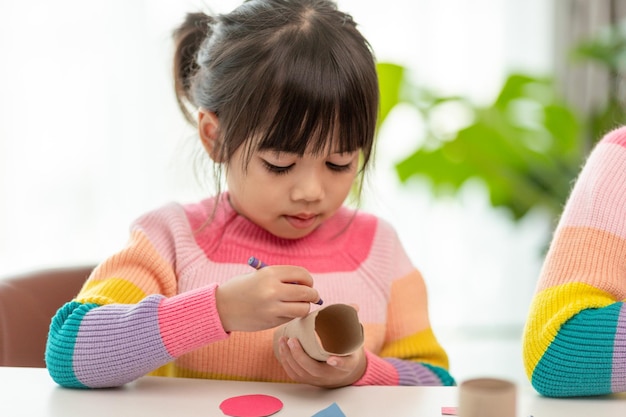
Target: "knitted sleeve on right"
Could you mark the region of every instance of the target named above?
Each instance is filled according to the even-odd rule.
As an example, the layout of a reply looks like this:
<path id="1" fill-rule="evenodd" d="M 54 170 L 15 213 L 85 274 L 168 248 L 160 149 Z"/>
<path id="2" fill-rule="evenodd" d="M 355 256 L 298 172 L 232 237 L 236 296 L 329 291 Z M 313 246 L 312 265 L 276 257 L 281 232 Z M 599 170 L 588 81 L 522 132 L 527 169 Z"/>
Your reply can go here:
<path id="1" fill-rule="evenodd" d="M 624 303 L 626 296 L 626 128 L 620 128 L 606 135 L 596 146 L 586 163 L 573 189 L 556 230 L 542 270 L 536 293 L 531 305 L 523 339 L 523 354 L 526 372 L 536 390 L 545 396 L 560 397 L 597 395 L 626 391 L 626 310 Z"/>

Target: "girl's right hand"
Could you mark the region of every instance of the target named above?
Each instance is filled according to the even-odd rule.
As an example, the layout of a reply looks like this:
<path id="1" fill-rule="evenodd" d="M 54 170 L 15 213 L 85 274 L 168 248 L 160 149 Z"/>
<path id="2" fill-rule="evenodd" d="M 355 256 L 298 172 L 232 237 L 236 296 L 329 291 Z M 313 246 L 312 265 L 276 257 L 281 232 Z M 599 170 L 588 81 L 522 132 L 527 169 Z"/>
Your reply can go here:
<path id="1" fill-rule="evenodd" d="M 304 317 L 310 312 L 310 303 L 316 303 L 320 298 L 316 290 L 312 288 L 314 280 L 306 269 L 295 266 L 268 266 L 247 274 L 237 276 L 218 287 L 216 291 L 216 300 L 217 308 L 224 330 L 228 332 L 237 331 L 259 331 L 275 327 L 285 323 L 297 317 Z"/>

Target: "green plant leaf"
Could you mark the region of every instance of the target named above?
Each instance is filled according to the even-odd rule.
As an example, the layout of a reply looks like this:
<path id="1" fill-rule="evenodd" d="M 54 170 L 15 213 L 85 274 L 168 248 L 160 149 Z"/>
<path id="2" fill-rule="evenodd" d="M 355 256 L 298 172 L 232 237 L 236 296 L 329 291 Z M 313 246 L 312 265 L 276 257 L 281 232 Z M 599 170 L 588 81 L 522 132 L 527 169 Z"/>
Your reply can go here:
<path id="1" fill-rule="evenodd" d="M 463 97 L 440 96 L 423 87 L 414 85 L 408 79 L 408 70 L 396 64 L 382 63 L 378 65 L 381 89 L 381 108 L 379 127 L 398 104 L 404 103 L 413 107 L 424 122 L 424 130 L 419 133 L 419 146 L 395 165 L 397 175 L 403 183 L 415 176 L 427 177 L 435 195 L 456 193 L 466 181 L 477 179 L 483 182 L 488 189 L 490 203 L 495 207 L 507 207 L 516 219 L 520 219 L 531 209 L 538 206 L 548 209 L 555 218 L 559 216 L 584 159 L 595 142 L 609 130 L 626 123 L 620 79 L 626 71 L 626 21 L 601 31 L 595 36 L 582 42 L 571 53 L 577 60 L 597 63 L 608 73 L 613 87 L 607 100 L 598 110 L 586 115 L 579 115 L 557 95 L 554 80 L 550 77 L 539 77 L 521 73 L 514 73 L 507 77 L 493 103 L 483 107 L 475 105 Z M 438 128 L 442 109 L 451 101 L 461 104 L 472 117 L 471 123 L 461 125 L 454 131 Z"/>
<path id="2" fill-rule="evenodd" d="M 380 63 L 376 66 L 379 79 L 380 98 L 379 113 L 377 124 L 377 130 L 386 119 L 389 113 L 400 101 L 400 93 L 404 78 L 405 68 L 399 65 L 390 63 Z"/>
<path id="3" fill-rule="evenodd" d="M 427 133 L 429 147 L 421 147 L 396 165 L 396 172 L 402 182 L 414 176 L 421 176 L 430 179 L 435 195 L 455 193 L 469 179 L 480 179 L 489 191 L 490 203 L 495 207 L 507 207 L 516 219 L 523 217 L 529 210 L 538 205 L 546 207 L 556 215 L 569 191 L 570 180 L 577 170 L 580 156 L 577 139 L 579 131 L 573 112 L 558 103 L 555 97 L 551 80 L 513 73 L 505 82 L 493 105 L 485 107 L 470 107 L 474 114 L 474 122 L 458 131 L 452 138 L 437 137 L 431 129 Z M 441 103 L 453 98 L 433 98 L 429 104 L 430 108 L 422 107 L 417 110 L 427 115 Z"/>

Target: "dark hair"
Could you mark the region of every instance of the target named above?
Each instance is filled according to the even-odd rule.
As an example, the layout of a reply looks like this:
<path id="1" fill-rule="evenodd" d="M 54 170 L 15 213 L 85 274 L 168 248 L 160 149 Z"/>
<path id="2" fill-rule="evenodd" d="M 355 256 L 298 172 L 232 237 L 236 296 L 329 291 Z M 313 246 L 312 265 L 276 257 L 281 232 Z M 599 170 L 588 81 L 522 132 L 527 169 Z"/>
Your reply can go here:
<path id="1" fill-rule="evenodd" d="M 255 149 L 277 150 L 302 155 L 310 149 L 315 153 L 327 150 L 331 139 L 332 151 L 347 152 L 362 149 L 361 175 L 369 162 L 373 147 L 379 97 L 377 76 L 374 57 L 370 45 L 358 30 L 351 16 L 338 10 L 334 2 L 327 0 L 248 0 L 230 13 L 212 17 L 202 13 L 189 13 L 184 22 L 174 33 L 176 44 L 174 71 L 176 96 L 181 110 L 190 123 L 195 124 L 193 113 L 199 107 L 216 113 L 220 122 L 218 160 L 228 162 L 236 150 L 243 144 L 248 158 Z"/>

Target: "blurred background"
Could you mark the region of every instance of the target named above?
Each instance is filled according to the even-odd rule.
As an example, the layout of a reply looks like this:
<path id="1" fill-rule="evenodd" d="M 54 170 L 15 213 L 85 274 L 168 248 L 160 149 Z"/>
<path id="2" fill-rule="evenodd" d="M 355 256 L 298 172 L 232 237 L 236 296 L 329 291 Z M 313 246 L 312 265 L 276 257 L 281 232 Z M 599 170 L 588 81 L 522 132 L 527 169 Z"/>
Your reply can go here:
<path id="1" fill-rule="evenodd" d="M 424 275 L 430 293 L 429 306 L 433 326 L 450 355 L 452 371 L 458 380 L 485 374 L 524 381 L 519 347 L 521 330 L 550 237 L 575 176 L 594 142 L 606 131 L 624 122 L 620 78 L 624 68 L 624 32 L 619 23 L 626 14 L 626 0 L 397 0 L 377 1 L 339 0 L 339 7 L 351 13 L 372 45 L 379 62 L 382 102 L 376 159 L 361 200 L 361 209 L 381 215 L 395 226 L 411 258 Z M 0 277 L 33 269 L 99 262 L 124 246 L 130 223 L 141 214 L 170 201 L 194 202 L 212 192 L 196 178 L 198 141 L 176 107 L 170 74 L 172 49 L 171 33 L 188 11 L 228 12 L 239 4 L 239 0 L 129 0 L 85 1 L 1 0 L 0 11 Z"/>

